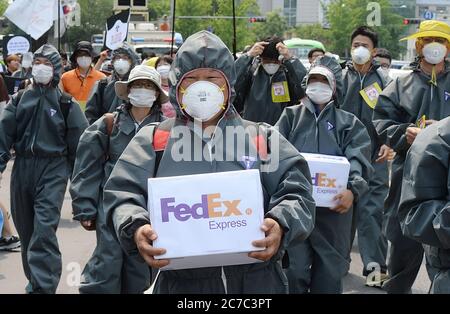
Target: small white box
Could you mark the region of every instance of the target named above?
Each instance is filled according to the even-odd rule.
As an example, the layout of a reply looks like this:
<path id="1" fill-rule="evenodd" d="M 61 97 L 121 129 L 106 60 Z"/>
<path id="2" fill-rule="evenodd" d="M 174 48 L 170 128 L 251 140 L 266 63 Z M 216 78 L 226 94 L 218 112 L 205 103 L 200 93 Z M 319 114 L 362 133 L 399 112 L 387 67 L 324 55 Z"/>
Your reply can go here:
<path id="1" fill-rule="evenodd" d="M 154 258 L 161 259 L 170 259 L 170 264 L 161 270 L 197 268 L 217 266 L 247 264 L 261 261 L 248 257 L 248 252 L 262 250 L 253 246 L 252 241 L 262 239 L 266 236 L 261 229 L 264 217 L 264 204 L 259 171 L 255 169 L 216 173 L 170 177 L 152 178 L 148 179 L 148 206 L 151 224 L 158 236 L 153 243 L 153 247 L 164 248 L 168 251 L 163 255 Z"/>
<path id="2" fill-rule="evenodd" d="M 334 197 L 343 191 L 347 189 L 348 177 L 349 179 L 350 164 L 346 158 L 341 156 L 337 156 L 306 153 L 300 153 L 307 161 L 311 173 L 313 188 L 313 197 L 317 207 L 325 207 L 329 208 L 337 205 L 337 201 L 332 201 Z"/>

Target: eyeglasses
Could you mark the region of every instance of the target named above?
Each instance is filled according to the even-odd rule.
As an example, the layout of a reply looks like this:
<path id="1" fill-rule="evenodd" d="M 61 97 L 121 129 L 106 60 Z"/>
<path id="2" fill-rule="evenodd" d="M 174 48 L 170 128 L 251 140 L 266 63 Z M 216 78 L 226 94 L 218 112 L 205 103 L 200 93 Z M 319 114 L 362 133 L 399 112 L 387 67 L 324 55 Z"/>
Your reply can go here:
<path id="1" fill-rule="evenodd" d="M 437 43 L 445 45 L 448 44 L 448 40 L 446 38 L 438 37 L 423 37 L 418 39 L 424 44 L 428 44 L 433 42 L 437 42 Z"/>
<path id="2" fill-rule="evenodd" d="M 155 86 L 153 82 L 149 81 L 141 81 L 139 82 L 133 82 L 130 84 L 130 88 L 140 88 L 155 89 Z"/>

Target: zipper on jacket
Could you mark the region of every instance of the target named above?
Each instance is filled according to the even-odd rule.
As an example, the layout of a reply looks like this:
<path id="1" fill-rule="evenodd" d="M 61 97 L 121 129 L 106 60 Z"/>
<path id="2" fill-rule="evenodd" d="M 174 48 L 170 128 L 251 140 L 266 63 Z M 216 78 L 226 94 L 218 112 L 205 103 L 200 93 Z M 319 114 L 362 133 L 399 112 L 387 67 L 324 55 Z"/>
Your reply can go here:
<path id="1" fill-rule="evenodd" d="M 315 133 L 317 144 L 317 150 L 320 154 L 319 149 L 320 147 L 319 142 L 320 144 L 319 135 L 319 130 L 318 125 L 319 127 L 319 121 L 322 117 L 323 113 L 327 110 L 329 106 L 334 106 L 334 104 L 333 102 L 329 102 L 320 112 L 318 116 L 314 113 L 315 119 L 316 117 L 316 122 L 315 127 L 316 125 Z"/>
<path id="2" fill-rule="evenodd" d="M 35 155 L 34 148 L 35 143 L 37 134 L 39 130 L 38 125 L 39 127 L 39 115 L 41 103 L 41 100 L 39 100 L 38 105 L 36 111 L 37 111 L 35 117 L 37 119 L 36 122 L 36 131 L 34 132 L 32 140 L 30 149 L 33 156 Z M 40 97 L 42 97 L 42 90 L 40 86 L 39 89 L 41 93 Z"/>
<path id="3" fill-rule="evenodd" d="M 225 294 L 228 294 L 227 283 L 226 275 L 224 271 L 224 267 L 222 265 L 221 270 L 221 278 L 224 286 Z"/>
<path id="4" fill-rule="evenodd" d="M 36 137 L 36 135 L 34 135 L 32 141 L 31 148 L 31 152 L 33 156 L 35 155 L 34 152 L 34 145 Z"/>
<path id="5" fill-rule="evenodd" d="M 360 81 L 360 90 L 363 90 L 364 88 L 364 81 L 366 77 L 366 75 L 370 72 L 368 72 L 361 77 L 361 75 L 359 71 L 355 71 L 358 73 Z M 362 105 L 360 104 L 358 104 L 358 119 L 362 119 Z"/>

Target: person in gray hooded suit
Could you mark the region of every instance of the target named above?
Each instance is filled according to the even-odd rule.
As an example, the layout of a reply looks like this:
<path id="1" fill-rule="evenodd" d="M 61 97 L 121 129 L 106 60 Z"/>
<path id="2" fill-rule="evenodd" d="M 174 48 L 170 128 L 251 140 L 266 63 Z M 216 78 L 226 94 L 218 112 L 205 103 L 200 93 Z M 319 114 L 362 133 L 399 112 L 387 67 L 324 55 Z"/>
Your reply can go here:
<path id="1" fill-rule="evenodd" d="M 60 279 L 62 268 L 61 254 L 59 250 L 56 234 L 68 179 L 72 172 L 79 138 L 87 126 L 87 122 L 78 104 L 73 100 L 62 94 L 58 88 L 62 69 L 61 57 L 55 47 L 45 44 L 34 53 L 33 68 L 33 84 L 16 94 L 8 104 L 0 118 L 0 172 L 4 171 L 11 156 L 10 149 L 14 147 L 16 155 L 11 178 L 11 207 L 14 222 L 22 242 L 22 261 L 25 274 L 29 282 L 26 291 L 30 293 L 55 293 Z"/>
<path id="2" fill-rule="evenodd" d="M 301 85 L 302 80 L 306 73 L 306 70 L 300 60 L 294 56 L 284 44 L 281 38 L 274 36 L 263 41 L 255 43 L 249 51 L 236 60 L 237 81 L 235 85 L 236 93 L 234 105 L 240 114 L 241 112 L 244 119 L 256 122 L 263 122 L 274 125 L 278 120 L 285 107 L 298 104 L 299 100 L 305 95 Z"/>
<path id="3" fill-rule="evenodd" d="M 248 256 L 264 261 L 260 263 L 179 270 L 167 270 L 159 273 L 153 293 L 287 293 L 287 280 L 282 270 L 281 259 L 288 245 L 304 240 L 310 233 L 314 224 L 314 202 L 311 195 L 311 179 L 306 162 L 289 142 L 269 125 L 259 125 L 261 137 L 254 138 L 247 132 L 248 126 L 258 131 L 258 124 L 241 119 L 232 105 L 236 77 L 233 58 L 229 50 L 217 36 L 204 30 L 191 35 L 178 51 L 170 72 L 170 100 L 177 110 L 177 117 L 164 121 L 158 126 L 146 126 L 135 136 L 119 159 L 104 189 L 104 204 L 110 221 L 114 226 L 123 249 L 129 254 L 140 254 L 151 267 L 161 268 L 169 264 L 170 260 L 155 260 L 155 256 L 164 254 L 164 248 L 154 248 L 151 243 L 157 236 L 151 225 L 147 209 L 147 182 L 149 177 L 164 177 L 254 169 L 259 169 L 263 188 L 265 217 L 262 228 L 267 236 L 263 239 L 255 241 L 254 245 L 265 248 L 261 251 L 251 252 Z M 245 147 L 250 147 L 247 157 L 253 161 L 246 163 L 235 148 L 223 145 L 231 135 L 235 137 L 235 142 L 244 141 Z M 172 149 L 182 144 L 193 157 L 196 152 L 206 152 L 198 158 L 177 161 Z M 269 161 L 279 155 L 279 162 L 273 167 L 264 167 Z M 234 131 L 240 129 L 247 133 L 231 133 L 225 129 Z M 188 135 L 179 138 L 180 131 Z M 278 148 L 271 143 L 279 141 Z M 264 149 L 266 145 L 273 150 Z"/>
<path id="4" fill-rule="evenodd" d="M 351 245 L 349 236 L 351 228 L 353 207 L 368 190 L 368 180 L 373 169 L 370 163 L 371 140 L 365 126 L 354 115 L 336 107 L 335 100 L 340 98 L 342 94 L 342 69 L 333 57 L 325 56 L 316 59 L 305 79 L 307 97 L 303 98 L 300 105 L 286 108 L 276 125 L 282 135 L 286 137 L 301 153 L 312 153 L 346 157 L 350 164 L 350 173 L 347 185 L 347 189 L 336 196 L 336 205 L 332 208 L 316 207 L 316 222 L 313 232 L 305 242 L 293 245 L 288 248 L 289 264 L 287 271 L 290 293 L 343 293 L 342 279 L 350 267 L 347 255 Z"/>
<path id="5" fill-rule="evenodd" d="M 400 202 L 404 163 L 407 152 L 418 134 L 428 126 L 450 115 L 450 94 L 447 90 L 450 85 L 450 64 L 446 58 L 450 50 L 450 27 L 446 22 L 430 20 L 421 22 L 418 32 L 408 37 L 408 39 L 416 38 L 416 49 L 419 56 L 419 61 L 408 75 L 398 77 L 381 93 L 373 113 L 373 121 L 381 141 L 397 152 L 392 164 L 392 177 L 389 193 L 385 203 L 386 207 L 385 221 L 383 225 L 387 238 L 391 242 L 388 266 L 389 279 L 382 287 L 389 293 L 411 293 L 411 289 L 423 260 L 423 249 L 421 244 L 403 235 L 398 216 L 398 207 Z M 431 279 L 433 274 L 429 272 Z"/>
<path id="6" fill-rule="evenodd" d="M 420 132 L 406 155 L 403 176 L 400 205 L 398 214 L 403 234 L 408 237 L 422 244 L 429 264 L 433 274 L 430 293 L 450 294 L 450 184 L 450 118 L 445 118 Z"/>
<path id="7" fill-rule="evenodd" d="M 161 104 L 168 100 L 166 93 L 162 90 L 160 76 L 156 69 L 143 65 L 138 65 L 132 70 L 128 81 L 122 82 L 116 82 L 116 94 L 125 103 L 117 109 L 114 113 L 106 114 L 86 129 L 81 138 L 77 151 L 74 173 L 70 188 L 74 218 L 79 221 L 86 230 L 96 230 L 97 242 L 96 248 L 83 271 L 83 279 L 79 288 L 80 293 L 142 293 L 150 286 L 150 274 L 148 265 L 141 261 L 123 254 L 113 230 L 106 223 L 105 213 L 103 209 L 103 188 L 117 160 L 135 134 L 144 126 L 153 122 L 158 122 L 162 120 Z"/>
<path id="8" fill-rule="evenodd" d="M 130 46 L 124 43 L 122 47 L 112 51 L 112 58 L 111 63 L 113 66 L 114 70 L 111 76 L 104 78 L 96 82 L 92 89 L 91 94 L 86 104 L 85 115 L 90 125 L 100 118 L 106 113 L 112 113 L 122 104 L 122 100 L 116 95 L 114 86 L 116 81 L 126 81 L 131 71 L 136 65 L 140 64 L 140 60 L 139 57 Z"/>

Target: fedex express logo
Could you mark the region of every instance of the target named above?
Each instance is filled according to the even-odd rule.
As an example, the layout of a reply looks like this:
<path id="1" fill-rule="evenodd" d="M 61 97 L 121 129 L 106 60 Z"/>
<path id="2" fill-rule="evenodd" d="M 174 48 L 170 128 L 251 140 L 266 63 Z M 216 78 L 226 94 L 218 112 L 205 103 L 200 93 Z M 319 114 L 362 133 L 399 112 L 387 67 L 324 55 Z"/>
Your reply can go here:
<path id="1" fill-rule="evenodd" d="M 323 173 L 316 173 L 314 177 L 312 177 L 312 183 L 314 186 L 321 187 L 332 188 L 336 188 L 336 180 L 338 179 L 335 179 L 327 177 L 327 174 Z"/>
<path id="2" fill-rule="evenodd" d="M 203 219 L 224 217 L 231 216 L 239 216 L 243 215 L 241 210 L 238 207 L 241 201 L 242 200 L 232 200 L 230 201 L 226 200 L 220 201 L 221 195 L 220 193 L 215 193 L 213 194 L 203 194 L 201 197 L 201 202 L 190 205 L 183 203 L 176 204 L 175 197 L 163 198 L 160 200 L 162 217 L 162 222 L 168 222 L 171 215 L 179 221 L 186 221 L 191 218 L 196 219 Z M 247 208 L 245 212 L 248 216 L 252 214 L 252 208 Z"/>

